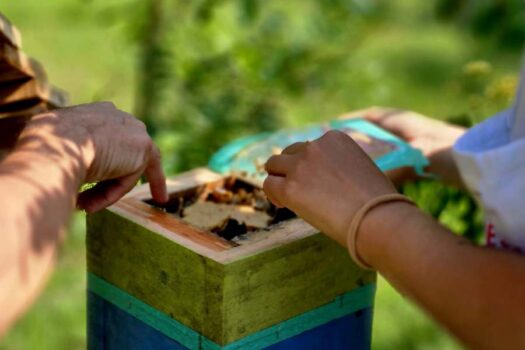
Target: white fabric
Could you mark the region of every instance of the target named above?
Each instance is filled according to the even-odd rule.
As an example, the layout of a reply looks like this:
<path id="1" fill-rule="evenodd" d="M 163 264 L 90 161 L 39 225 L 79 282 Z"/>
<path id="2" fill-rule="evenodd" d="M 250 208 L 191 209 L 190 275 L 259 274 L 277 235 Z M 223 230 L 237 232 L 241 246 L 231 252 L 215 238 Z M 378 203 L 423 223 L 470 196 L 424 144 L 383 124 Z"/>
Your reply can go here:
<path id="1" fill-rule="evenodd" d="M 470 129 L 464 136 L 459 139 L 454 147 L 454 156 L 463 179 L 466 185 L 483 207 L 487 224 L 487 245 L 525 252 L 525 76 L 525 66 L 522 73 L 522 86 L 519 91 L 516 103 L 514 107 L 491 118 Z"/>

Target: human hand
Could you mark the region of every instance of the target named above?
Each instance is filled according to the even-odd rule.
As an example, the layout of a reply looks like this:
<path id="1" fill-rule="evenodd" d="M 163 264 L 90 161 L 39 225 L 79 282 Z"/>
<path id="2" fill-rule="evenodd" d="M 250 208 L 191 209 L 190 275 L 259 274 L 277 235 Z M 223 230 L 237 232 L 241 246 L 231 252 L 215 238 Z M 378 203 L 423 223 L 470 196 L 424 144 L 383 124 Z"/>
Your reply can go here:
<path id="1" fill-rule="evenodd" d="M 457 168 L 452 155 L 452 148 L 457 139 L 466 131 L 464 128 L 456 126 L 411 112 L 395 110 L 390 110 L 386 111 L 372 112 L 365 115 L 366 119 L 393 133 L 406 141 L 415 148 L 420 149 L 430 162 L 427 172 L 438 175 L 445 182 L 458 186 L 462 186 L 462 182 Z M 409 168 L 405 168 L 386 172 L 393 182 L 398 184 L 410 179 L 416 178 L 415 173 Z"/>
<path id="2" fill-rule="evenodd" d="M 392 183 L 376 166 L 373 162 L 350 137 L 340 131 L 330 131 L 320 138 L 312 142 L 294 144 L 283 150 L 282 154 L 272 156 L 265 165 L 268 175 L 264 183 L 264 189 L 271 201 L 278 206 L 284 206 L 290 209 L 311 224 L 346 247 L 346 237 L 349 224 L 354 215 L 365 203 L 379 196 L 396 192 Z"/>
<path id="3" fill-rule="evenodd" d="M 92 213 L 112 204 L 133 188 L 142 174 L 148 179 L 153 197 L 157 202 L 164 202 L 168 199 L 164 175 L 161 166 L 160 153 L 149 136 L 143 123 L 129 114 L 119 110 L 110 102 L 81 105 L 57 110 L 33 117 L 20 137 L 20 142 L 41 139 L 41 143 L 45 148 L 59 143 L 64 151 L 61 159 L 72 159 L 77 163 L 79 182 L 84 183 L 98 182 L 95 186 L 79 194 L 76 207 Z"/>

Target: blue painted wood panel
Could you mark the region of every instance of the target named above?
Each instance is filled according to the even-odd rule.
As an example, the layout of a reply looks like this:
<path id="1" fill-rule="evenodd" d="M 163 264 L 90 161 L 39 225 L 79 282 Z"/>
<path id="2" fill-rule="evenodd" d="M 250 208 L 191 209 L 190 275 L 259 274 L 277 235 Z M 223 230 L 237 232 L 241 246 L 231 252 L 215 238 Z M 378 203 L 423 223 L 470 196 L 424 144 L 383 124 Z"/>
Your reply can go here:
<path id="1" fill-rule="evenodd" d="M 373 314 L 372 309 L 368 308 L 357 312 L 353 314 L 336 319 L 325 324 L 283 341 L 267 348 L 267 350 L 317 350 L 321 349 L 340 350 L 359 350 L 370 349 L 371 345 L 372 318 Z"/>
<path id="2" fill-rule="evenodd" d="M 88 291 L 88 350 L 118 350 L 123 349 L 140 350 L 159 349 L 182 350 L 189 349 L 176 341 L 170 338 L 131 315 L 93 293 Z M 270 350 L 287 350 L 342 349 L 361 350 L 370 349 L 372 322 L 372 308 L 368 308 L 331 321 L 325 324 L 297 335 L 266 348 Z M 204 349 L 200 345 L 194 349 Z"/>
<path id="3" fill-rule="evenodd" d="M 88 350 L 160 350 L 168 349 L 173 350 L 187 350 L 187 348 L 137 319 L 126 312 L 101 298 L 95 294 L 88 292 L 88 346 Z"/>

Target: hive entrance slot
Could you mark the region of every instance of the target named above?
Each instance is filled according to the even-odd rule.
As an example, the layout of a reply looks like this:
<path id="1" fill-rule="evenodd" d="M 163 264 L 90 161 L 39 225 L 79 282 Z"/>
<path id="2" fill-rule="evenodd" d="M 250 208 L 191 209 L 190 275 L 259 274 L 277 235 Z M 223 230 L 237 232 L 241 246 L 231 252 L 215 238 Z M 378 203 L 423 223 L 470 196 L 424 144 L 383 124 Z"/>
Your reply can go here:
<path id="1" fill-rule="evenodd" d="M 178 217 L 188 224 L 230 240 L 240 240 L 246 233 L 262 230 L 269 230 L 271 226 L 283 221 L 297 217 L 293 212 L 285 208 L 278 208 L 268 200 L 262 189 L 235 177 L 228 177 L 220 181 L 196 187 L 170 194 L 170 200 L 165 204 L 160 205 L 152 200 L 145 200 L 146 203 Z"/>

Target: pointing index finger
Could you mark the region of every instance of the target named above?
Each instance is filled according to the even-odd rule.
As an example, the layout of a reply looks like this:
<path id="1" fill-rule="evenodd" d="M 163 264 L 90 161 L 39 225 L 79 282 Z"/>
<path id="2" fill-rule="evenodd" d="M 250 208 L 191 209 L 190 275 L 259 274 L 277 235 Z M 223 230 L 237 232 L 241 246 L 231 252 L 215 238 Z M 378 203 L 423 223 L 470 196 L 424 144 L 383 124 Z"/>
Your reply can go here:
<path id="1" fill-rule="evenodd" d="M 149 161 L 145 170 L 145 175 L 149 183 L 150 189 L 154 200 L 160 203 L 164 203 L 168 201 L 169 197 L 167 192 L 166 181 L 165 175 L 162 169 L 161 158 L 160 152 L 156 146 L 152 144 Z"/>

